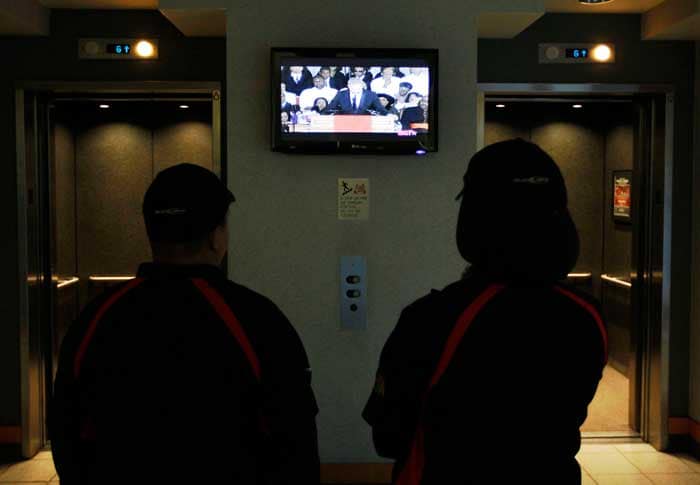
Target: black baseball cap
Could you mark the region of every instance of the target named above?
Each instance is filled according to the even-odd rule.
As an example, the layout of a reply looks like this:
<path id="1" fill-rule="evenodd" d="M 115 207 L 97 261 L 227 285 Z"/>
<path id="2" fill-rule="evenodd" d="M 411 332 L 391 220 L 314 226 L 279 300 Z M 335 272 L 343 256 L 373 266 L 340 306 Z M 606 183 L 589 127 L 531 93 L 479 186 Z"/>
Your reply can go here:
<path id="1" fill-rule="evenodd" d="M 457 244 L 461 255 L 478 271 L 498 278 L 548 281 L 563 279 L 576 264 L 580 248 L 577 230 L 569 212 L 566 185 L 560 169 L 550 155 L 538 146 L 520 138 L 490 145 L 473 156 L 464 177 L 464 188 L 457 198 L 461 200 L 457 231 Z"/>
<path id="2" fill-rule="evenodd" d="M 466 195 L 474 199 L 480 200 L 495 208 L 506 206 L 509 211 L 526 209 L 530 210 L 538 208 L 544 211 L 562 209 L 567 207 L 567 191 L 561 171 L 551 156 L 537 145 L 519 138 L 492 144 L 474 155 L 463 178 L 464 188 L 457 196 L 457 201 Z"/>
<path id="3" fill-rule="evenodd" d="M 223 222 L 230 204 L 235 201 L 235 197 L 218 177 L 212 172 L 198 165 L 183 163 L 166 169 L 158 174 L 146 192 L 143 203 L 143 214 L 148 236 L 151 241 L 175 243 L 193 241 L 202 238 Z"/>

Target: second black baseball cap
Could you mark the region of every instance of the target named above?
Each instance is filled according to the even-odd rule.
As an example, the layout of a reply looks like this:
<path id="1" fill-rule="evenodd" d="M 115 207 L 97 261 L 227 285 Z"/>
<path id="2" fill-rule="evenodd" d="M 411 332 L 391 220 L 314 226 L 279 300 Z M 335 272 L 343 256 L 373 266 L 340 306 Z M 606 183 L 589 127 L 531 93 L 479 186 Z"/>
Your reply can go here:
<path id="1" fill-rule="evenodd" d="M 231 203 L 235 201 L 234 195 L 214 173 L 198 165 L 183 163 L 164 170 L 158 174 L 145 194 L 143 205 L 143 214 L 148 236 L 151 241 L 176 243 L 194 241 L 203 237 L 214 229 L 218 225 L 222 223 Z"/>

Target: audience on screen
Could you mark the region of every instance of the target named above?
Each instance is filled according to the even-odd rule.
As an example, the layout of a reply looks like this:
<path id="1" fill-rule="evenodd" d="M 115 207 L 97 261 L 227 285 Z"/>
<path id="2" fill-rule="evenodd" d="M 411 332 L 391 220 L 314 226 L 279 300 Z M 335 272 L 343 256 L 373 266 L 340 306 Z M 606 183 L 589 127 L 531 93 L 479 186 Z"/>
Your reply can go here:
<path id="1" fill-rule="evenodd" d="M 282 70 L 282 82 L 285 84 L 287 91 L 293 93 L 298 96 L 306 89 L 313 87 L 312 75 L 308 68 L 303 66 L 291 66 Z"/>
<path id="2" fill-rule="evenodd" d="M 385 93 L 379 93 L 378 96 L 380 102 L 389 114 L 394 114 L 398 120 L 399 116 L 398 110 L 394 107 L 395 99 L 391 96 Z"/>
<path id="3" fill-rule="evenodd" d="M 319 71 L 319 75 L 323 77 L 325 86 L 334 89 L 339 90 L 345 88 L 347 84 L 347 80 L 345 76 L 340 68 L 336 66 L 322 66 Z"/>
<path id="4" fill-rule="evenodd" d="M 312 111 L 313 111 L 320 114 L 321 113 L 325 111 L 328 106 L 329 103 L 327 99 L 323 97 L 318 97 L 320 98 L 315 99 L 313 103 Z"/>
<path id="5" fill-rule="evenodd" d="M 418 106 L 404 109 L 400 119 L 403 130 L 413 129 L 416 131 L 427 131 L 427 125 L 429 117 L 429 105 L 427 96 L 420 99 Z"/>
<path id="6" fill-rule="evenodd" d="M 300 94 L 299 101 L 299 105 L 302 110 L 312 108 L 317 98 L 322 97 L 330 100 L 335 97 L 338 90 L 325 86 L 325 79 L 320 75 L 316 75 L 313 79 L 314 87 L 305 90 Z"/>
<path id="7" fill-rule="evenodd" d="M 383 93 L 387 94 L 395 98 L 398 95 L 400 82 L 398 77 L 395 76 L 394 67 L 382 67 L 381 77 L 373 80 L 370 85 L 370 90 L 378 94 Z"/>
<path id="8" fill-rule="evenodd" d="M 402 79 L 403 82 L 407 82 L 411 84 L 413 90 L 423 96 L 427 96 L 429 93 L 430 82 L 429 84 L 429 73 L 427 68 L 423 67 L 411 67 L 409 70 L 409 74 Z"/>
<path id="9" fill-rule="evenodd" d="M 281 104 L 283 131 L 290 131 L 290 127 L 304 119 L 309 123 L 309 116 L 354 114 L 358 115 L 392 115 L 403 130 L 427 131 L 429 120 L 429 98 L 430 80 L 428 67 L 418 67 L 372 66 L 289 66 L 282 68 Z"/>

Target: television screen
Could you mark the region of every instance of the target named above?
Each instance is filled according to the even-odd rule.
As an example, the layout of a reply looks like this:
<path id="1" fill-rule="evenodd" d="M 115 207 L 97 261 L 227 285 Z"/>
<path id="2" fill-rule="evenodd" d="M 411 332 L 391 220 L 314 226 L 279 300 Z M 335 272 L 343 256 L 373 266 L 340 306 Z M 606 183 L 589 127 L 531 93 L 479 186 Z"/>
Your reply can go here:
<path id="1" fill-rule="evenodd" d="M 294 152 L 349 152 L 424 153 L 437 150 L 437 109 L 436 102 L 437 52 L 433 50 L 345 50 L 273 49 L 272 57 L 273 81 L 273 107 L 272 114 L 273 149 Z"/>

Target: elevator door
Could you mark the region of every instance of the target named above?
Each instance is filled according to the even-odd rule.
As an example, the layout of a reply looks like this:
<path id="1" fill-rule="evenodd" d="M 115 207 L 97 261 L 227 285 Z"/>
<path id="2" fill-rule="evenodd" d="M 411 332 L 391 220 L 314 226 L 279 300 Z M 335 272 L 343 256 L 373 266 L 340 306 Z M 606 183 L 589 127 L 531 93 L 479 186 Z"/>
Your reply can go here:
<path id="1" fill-rule="evenodd" d="M 664 211 L 670 211 L 669 200 L 664 200 L 665 170 L 669 168 L 666 138 L 668 115 L 667 95 L 597 97 L 579 96 L 560 98 L 549 92 L 544 96 L 520 95 L 486 96 L 484 108 L 484 145 L 515 137 L 533 141 L 550 153 L 560 166 L 569 190 L 569 206 L 581 236 L 581 254 L 577 265 L 567 282 L 590 293 L 600 300 L 608 325 L 610 344 L 610 360 L 594 400 L 589 407 L 589 417 L 582 429 L 584 437 L 626 437 L 641 436 L 658 448 L 663 446 L 664 426 L 664 363 L 668 360 L 661 350 L 662 309 L 663 265 L 664 221 Z"/>
<path id="2" fill-rule="evenodd" d="M 46 419 L 62 338 L 84 305 L 100 292 L 135 275 L 138 264 L 151 258 L 141 214 L 141 202 L 146 189 L 158 172 L 172 165 L 186 162 L 200 165 L 221 174 L 219 98 L 217 93 L 178 95 L 117 95 L 102 96 L 73 94 L 69 96 L 23 91 L 18 94 L 18 138 L 26 148 L 18 159 L 18 168 L 21 175 L 19 191 L 21 250 L 19 257 L 22 274 L 26 275 L 26 284 L 21 292 L 22 452 L 25 457 L 31 457 L 49 441 Z"/>
<path id="3" fill-rule="evenodd" d="M 50 339 L 52 275 L 51 262 L 51 231 L 48 207 L 51 174 L 50 145 L 52 119 L 48 98 L 44 96 L 28 93 L 17 98 L 18 147 L 25 147 L 19 155 L 18 180 L 20 254 L 18 260 L 21 278 L 26 278 L 25 291 L 20 291 L 20 348 L 22 455 L 31 457 L 42 447 L 48 438 L 45 418 L 49 395 L 45 384 L 50 365 L 46 358 L 50 354 L 46 346 Z"/>

